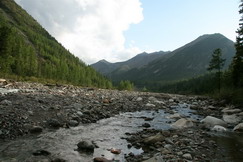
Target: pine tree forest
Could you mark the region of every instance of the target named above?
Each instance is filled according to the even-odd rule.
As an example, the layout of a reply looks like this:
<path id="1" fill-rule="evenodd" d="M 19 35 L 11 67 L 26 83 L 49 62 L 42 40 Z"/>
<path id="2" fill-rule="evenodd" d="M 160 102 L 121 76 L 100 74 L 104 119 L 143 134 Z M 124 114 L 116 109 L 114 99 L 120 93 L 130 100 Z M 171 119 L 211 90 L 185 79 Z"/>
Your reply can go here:
<path id="1" fill-rule="evenodd" d="M 84 86 L 92 86 L 106 88 L 112 88 L 112 83 L 94 70 L 93 68 L 84 64 L 80 59 L 76 57 L 67 50 L 59 43 L 29 15 L 12 0 L 1 0 L 0 3 L 0 77 L 15 76 L 23 78 L 30 77 L 52 80 L 52 81 Z"/>

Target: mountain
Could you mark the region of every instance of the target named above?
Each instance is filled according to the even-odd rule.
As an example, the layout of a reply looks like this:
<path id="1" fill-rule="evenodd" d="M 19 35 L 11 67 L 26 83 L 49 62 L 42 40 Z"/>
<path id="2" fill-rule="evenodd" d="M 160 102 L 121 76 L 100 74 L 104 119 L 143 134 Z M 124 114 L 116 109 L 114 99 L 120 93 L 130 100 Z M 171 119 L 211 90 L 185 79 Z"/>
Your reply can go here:
<path id="1" fill-rule="evenodd" d="M 64 83 L 69 83 L 77 85 L 87 86 L 110 87 L 112 83 L 98 73 L 91 67 L 84 64 L 80 59 L 76 57 L 67 50 L 59 43 L 34 19 L 24 10 L 12 0 L 1 0 L 0 3 L 0 70 L 0 77 L 16 76 L 19 78 L 32 78 L 56 81 Z"/>
<path id="2" fill-rule="evenodd" d="M 102 60 L 98 62 L 91 65 L 91 66 L 99 72 L 103 74 L 108 76 L 111 72 L 115 71 L 120 72 L 125 72 L 130 70 L 134 68 L 141 68 L 151 62 L 170 52 L 166 52 L 160 51 L 159 52 L 149 53 L 144 52 L 140 54 L 139 54 L 132 58 L 128 60 L 123 62 L 111 63 L 105 60 Z"/>
<path id="3" fill-rule="evenodd" d="M 230 40 L 224 36 L 220 34 L 216 33 L 217 34 L 210 34 L 201 36 L 195 40 L 183 46 L 154 60 L 141 68 L 133 68 L 122 73 L 115 70 L 109 74 L 109 75 L 114 82 L 118 82 L 121 80 L 130 80 L 134 82 L 138 87 L 138 85 L 142 86 L 146 83 L 150 83 L 152 84 L 156 83 L 169 82 L 179 80 L 186 79 L 198 76 L 206 73 L 209 62 L 211 60 L 213 51 L 218 48 L 222 48 L 222 57 L 226 59 L 225 68 L 229 66 L 235 53 L 234 42 Z"/>

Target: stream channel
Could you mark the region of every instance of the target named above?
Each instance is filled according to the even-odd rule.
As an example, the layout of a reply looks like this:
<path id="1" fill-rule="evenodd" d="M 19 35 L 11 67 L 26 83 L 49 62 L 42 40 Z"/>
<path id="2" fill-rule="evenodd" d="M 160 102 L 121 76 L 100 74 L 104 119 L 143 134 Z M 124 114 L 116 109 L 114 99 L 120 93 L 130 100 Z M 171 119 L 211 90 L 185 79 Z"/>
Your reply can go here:
<path id="1" fill-rule="evenodd" d="M 120 114 L 110 118 L 101 120 L 96 123 L 82 125 L 81 123 L 78 127 L 73 127 L 69 129 L 62 128 L 57 130 L 49 130 L 38 135 L 30 136 L 21 138 L 8 142 L 0 143 L 0 161 L 15 162 L 24 162 L 43 161 L 43 157 L 47 162 L 49 157 L 52 159 L 57 157 L 72 162 L 92 162 L 94 157 L 104 157 L 108 159 L 113 159 L 116 161 L 125 162 L 125 155 L 132 153 L 136 155 L 143 153 L 142 148 L 138 149 L 133 147 L 129 148 L 127 147 L 129 143 L 124 139 L 126 137 L 126 133 L 135 133 L 145 128 L 141 126 L 145 123 L 149 123 L 151 126 L 149 129 L 153 128 L 159 130 L 164 130 L 171 129 L 170 124 L 176 120 L 167 117 L 173 114 L 166 113 L 162 110 L 157 111 L 152 111 L 130 112 Z M 172 107 L 173 111 L 183 116 L 198 120 L 202 118 L 194 114 L 187 104 L 180 104 L 177 106 Z M 77 144 L 83 140 L 92 141 L 100 148 L 96 148 L 93 153 L 88 154 L 79 152 L 77 150 Z M 46 150 L 52 154 L 48 156 L 34 156 L 33 153 L 37 150 Z M 121 149 L 121 154 L 117 155 L 113 154 L 108 150 L 112 148 Z M 226 140 L 220 141 L 222 137 L 214 139 L 222 144 L 228 141 Z M 154 119 L 150 121 L 145 121 L 145 117 Z"/>

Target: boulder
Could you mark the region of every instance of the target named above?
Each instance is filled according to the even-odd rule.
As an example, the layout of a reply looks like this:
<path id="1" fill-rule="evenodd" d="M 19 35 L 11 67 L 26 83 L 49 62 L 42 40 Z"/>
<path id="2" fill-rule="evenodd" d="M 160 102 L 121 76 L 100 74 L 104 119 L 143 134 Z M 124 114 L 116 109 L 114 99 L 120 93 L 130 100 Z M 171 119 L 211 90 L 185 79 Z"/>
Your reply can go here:
<path id="1" fill-rule="evenodd" d="M 238 125 L 234 127 L 233 131 L 239 132 L 243 132 L 243 123 L 242 123 L 238 124 Z"/>
<path id="2" fill-rule="evenodd" d="M 209 116 L 208 116 L 202 120 L 201 119 L 201 123 L 203 123 L 207 125 L 205 126 L 214 127 L 216 125 L 221 125 L 219 126 L 227 127 L 227 123 L 224 121 L 215 117 Z"/>
<path id="3" fill-rule="evenodd" d="M 193 122 L 189 119 L 183 118 L 178 120 L 170 126 L 172 126 L 172 128 L 176 129 L 180 129 L 192 127 L 194 126 Z"/>
<path id="4" fill-rule="evenodd" d="M 144 143 L 148 144 L 149 145 L 155 144 L 157 142 L 163 141 L 165 139 L 163 135 L 160 133 L 157 134 L 153 136 L 148 137 L 144 139 Z"/>
<path id="5" fill-rule="evenodd" d="M 212 131 L 220 132 L 224 132 L 228 130 L 225 128 L 225 127 L 217 125 L 215 125 L 212 129 Z"/>
<path id="6" fill-rule="evenodd" d="M 94 152 L 95 146 L 91 141 L 82 141 L 77 144 L 78 147 L 78 151 L 93 152 Z"/>
<path id="7" fill-rule="evenodd" d="M 223 119 L 226 123 L 233 124 L 237 124 L 241 122 L 242 120 L 242 116 L 239 116 L 235 114 L 229 115 L 225 115 L 227 114 L 223 115 Z"/>

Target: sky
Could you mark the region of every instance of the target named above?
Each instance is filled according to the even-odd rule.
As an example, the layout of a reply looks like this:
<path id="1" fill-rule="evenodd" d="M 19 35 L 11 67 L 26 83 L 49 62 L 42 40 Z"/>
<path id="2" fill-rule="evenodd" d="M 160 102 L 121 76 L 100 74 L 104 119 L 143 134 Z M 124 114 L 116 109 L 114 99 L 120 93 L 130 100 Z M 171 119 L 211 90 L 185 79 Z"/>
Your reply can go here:
<path id="1" fill-rule="evenodd" d="M 53 36 L 67 49 L 82 60 L 87 64 L 91 64 L 103 59 L 112 62 L 124 61 L 138 54 L 143 52 L 168 51 L 172 51 L 194 40 L 198 37 L 204 34 L 209 34 L 220 33 L 235 42 L 236 33 L 235 32 L 239 26 L 239 21 L 240 17 L 238 12 L 238 8 L 240 0 L 14 0 L 21 6 L 31 15 Z"/>

